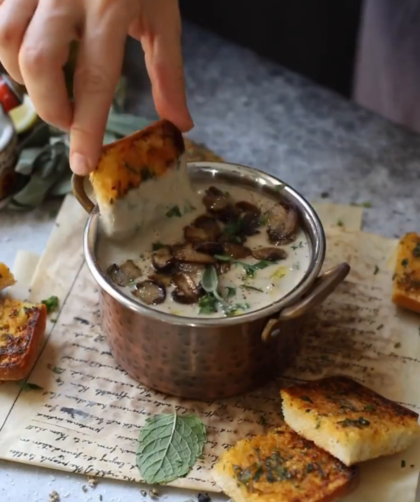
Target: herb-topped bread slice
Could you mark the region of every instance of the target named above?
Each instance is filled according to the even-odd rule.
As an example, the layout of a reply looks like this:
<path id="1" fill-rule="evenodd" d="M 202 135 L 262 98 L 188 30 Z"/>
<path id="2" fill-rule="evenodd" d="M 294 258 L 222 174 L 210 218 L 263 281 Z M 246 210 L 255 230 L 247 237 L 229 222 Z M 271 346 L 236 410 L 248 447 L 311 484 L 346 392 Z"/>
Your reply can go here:
<path id="1" fill-rule="evenodd" d="M 0 291 L 6 288 L 15 284 L 16 282 L 14 277 L 10 270 L 5 264 L 1 263 L 0 264 Z"/>
<path id="2" fill-rule="evenodd" d="M 393 303 L 401 307 L 420 313 L 420 235 L 413 233 L 408 233 L 399 242 L 394 272 L 392 298 Z"/>
<path id="3" fill-rule="evenodd" d="M 34 304 L 8 299 L 0 300 L 0 381 L 5 380 L 19 380 L 25 378 L 31 369 L 36 359 L 40 342 L 46 327 L 47 309 L 44 304 Z"/>
<path id="4" fill-rule="evenodd" d="M 108 235 L 116 238 L 130 236 L 134 230 L 141 228 L 164 216 L 176 206 L 178 212 L 183 214 L 185 206 L 190 207 L 197 199 L 197 195 L 193 190 L 187 174 L 184 139 L 180 131 L 170 122 L 163 119 L 128 137 L 104 146 L 97 168 L 89 176 L 100 211 L 104 230 Z"/>
<path id="5" fill-rule="evenodd" d="M 417 422 L 418 418 L 417 414 L 379 395 L 373 391 L 346 377 L 331 377 L 292 387 L 281 389 L 283 412 L 285 421 L 295 431 L 349 466 L 364 461 L 399 452 L 410 446 L 420 435 L 420 427 Z"/>
<path id="6" fill-rule="evenodd" d="M 218 486 L 235 502 L 334 502 L 348 495 L 359 485 L 359 472 L 357 467 L 348 468 L 339 461 L 310 442 L 300 437 L 285 425 L 266 434 L 239 441 L 236 445 L 222 455 L 213 470 L 213 477 Z"/>

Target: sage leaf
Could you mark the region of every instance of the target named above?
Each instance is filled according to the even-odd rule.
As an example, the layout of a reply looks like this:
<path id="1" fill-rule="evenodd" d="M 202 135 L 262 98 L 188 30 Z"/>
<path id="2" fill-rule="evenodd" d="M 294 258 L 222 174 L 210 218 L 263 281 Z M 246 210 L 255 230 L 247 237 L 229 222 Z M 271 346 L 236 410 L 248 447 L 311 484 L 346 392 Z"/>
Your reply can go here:
<path id="1" fill-rule="evenodd" d="M 156 415 L 148 418 L 145 425 L 141 428 L 136 456 L 136 462 L 142 478 L 147 484 L 165 484 L 187 475 L 197 460 L 203 453 L 204 446 L 206 442 L 206 427 L 196 415 L 184 416 L 179 416 L 175 413 Z"/>

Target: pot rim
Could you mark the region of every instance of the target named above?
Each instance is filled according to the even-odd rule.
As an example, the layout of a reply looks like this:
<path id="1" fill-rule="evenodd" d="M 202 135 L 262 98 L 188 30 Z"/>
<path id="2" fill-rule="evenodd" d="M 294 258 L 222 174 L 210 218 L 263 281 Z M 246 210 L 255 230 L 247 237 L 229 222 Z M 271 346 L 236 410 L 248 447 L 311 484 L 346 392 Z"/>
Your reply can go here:
<path id="1" fill-rule="evenodd" d="M 90 271 L 100 288 L 125 307 L 143 316 L 171 324 L 199 328 L 226 327 L 239 324 L 244 324 L 277 315 L 285 308 L 295 303 L 310 291 L 311 287 L 321 272 L 325 257 L 326 247 L 326 241 L 323 226 L 316 212 L 312 206 L 300 193 L 278 178 L 255 168 L 235 163 L 221 162 L 193 161 L 187 163 L 188 169 L 203 171 L 207 171 L 213 174 L 221 173 L 231 177 L 235 175 L 254 181 L 254 185 L 263 187 L 267 186 L 273 189 L 281 187 L 281 192 L 295 204 L 305 225 L 305 230 L 311 242 L 312 250 L 312 256 L 306 274 L 298 285 L 290 292 L 282 298 L 263 308 L 236 316 L 217 318 L 184 317 L 156 310 L 146 305 L 141 304 L 113 286 L 111 282 L 101 271 L 94 252 L 96 241 L 96 230 L 99 217 L 99 210 L 97 204 L 89 216 L 85 226 L 83 241 L 83 248 L 86 262 Z"/>

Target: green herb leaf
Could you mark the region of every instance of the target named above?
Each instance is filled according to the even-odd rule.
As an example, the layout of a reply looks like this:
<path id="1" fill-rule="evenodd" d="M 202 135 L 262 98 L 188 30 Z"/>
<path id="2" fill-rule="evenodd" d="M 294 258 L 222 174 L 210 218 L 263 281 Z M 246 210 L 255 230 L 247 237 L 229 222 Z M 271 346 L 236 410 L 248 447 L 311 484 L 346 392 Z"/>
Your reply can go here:
<path id="1" fill-rule="evenodd" d="M 226 291 L 227 290 L 225 298 L 227 299 L 232 297 L 235 296 L 236 292 L 236 288 L 234 287 L 226 287 Z"/>
<path id="2" fill-rule="evenodd" d="M 216 289 L 217 291 L 218 283 L 218 279 L 217 272 L 214 266 L 208 266 L 205 270 L 202 277 L 201 283 L 204 290 L 208 293 L 213 293 Z"/>
<path id="3" fill-rule="evenodd" d="M 223 303 L 224 302 L 223 298 L 219 295 L 218 290 L 218 276 L 215 267 L 211 265 L 212 266 L 207 266 L 202 277 L 201 284 L 206 293 L 213 294 L 215 298 L 219 301 Z"/>
<path id="4" fill-rule="evenodd" d="M 136 456 L 137 466 L 144 481 L 149 484 L 165 484 L 187 475 L 197 460 L 203 453 L 204 446 L 206 442 L 206 427 L 196 415 L 184 416 L 179 416 L 175 413 L 158 415 L 147 419 L 145 425 L 140 431 L 138 447 Z"/>
<path id="5" fill-rule="evenodd" d="M 155 251 L 156 251 L 165 247 L 166 247 L 165 245 L 159 242 L 156 242 L 152 244 L 152 250 Z"/>
<path id="6" fill-rule="evenodd" d="M 178 206 L 176 205 L 167 211 L 166 216 L 170 218 L 171 217 L 181 217 L 182 215 L 180 210 Z"/>
<path id="7" fill-rule="evenodd" d="M 45 305 L 48 313 L 54 312 L 58 308 L 59 304 L 59 300 L 57 296 L 52 296 L 47 299 L 43 300 L 42 301 L 41 303 Z"/>
<path id="8" fill-rule="evenodd" d="M 244 289 L 251 290 L 263 293 L 263 290 L 259 288 L 249 285 L 244 284 L 240 286 Z"/>
<path id="9" fill-rule="evenodd" d="M 23 390 L 43 390 L 43 387 L 36 384 L 24 381 L 20 381 L 19 384 L 20 388 Z"/>
<path id="10" fill-rule="evenodd" d="M 199 307 L 199 314 L 206 314 L 213 313 L 217 312 L 217 307 L 219 303 L 219 302 L 212 293 L 210 293 L 200 298 L 198 305 Z"/>
<path id="11" fill-rule="evenodd" d="M 253 278 L 257 271 L 265 268 L 276 263 L 277 262 L 273 262 L 266 260 L 262 260 L 256 263 L 252 264 L 247 263 L 237 260 L 225 255 L 215 255 L 215 258 L 220 261 L 229 261 L 233 263 L 241 265 L 244 269 L 247 276 Z"/>

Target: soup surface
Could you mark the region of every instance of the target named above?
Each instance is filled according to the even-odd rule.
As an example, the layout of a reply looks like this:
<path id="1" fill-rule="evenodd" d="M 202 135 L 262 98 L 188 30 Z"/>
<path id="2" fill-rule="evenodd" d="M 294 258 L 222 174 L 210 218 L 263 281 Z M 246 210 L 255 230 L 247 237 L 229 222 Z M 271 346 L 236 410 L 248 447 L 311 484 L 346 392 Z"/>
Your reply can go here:
<path id="1" fill-rule="evenodd" d="M 218 184 L 217 186 L 199 186 L 196 206 L 173 206 L 167 213 L 165 218 L 127 240 L 114 241 L 101 234 L 98 241 L 97 254 L 101 268 L 119 289 L 139 302 L 162 312 L 184 317 L 222 317 L 243 314 L 269 306 L 291 292 L 302 280 L 309 266 L 311 252 L 307 236 L 299 226 L 295 210 L 258 193 L 241 188 Z"/>

